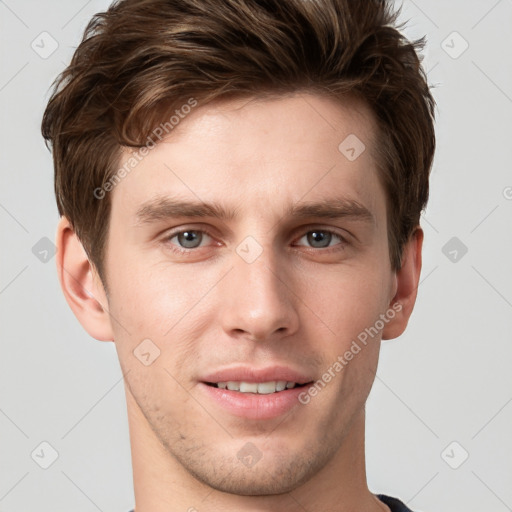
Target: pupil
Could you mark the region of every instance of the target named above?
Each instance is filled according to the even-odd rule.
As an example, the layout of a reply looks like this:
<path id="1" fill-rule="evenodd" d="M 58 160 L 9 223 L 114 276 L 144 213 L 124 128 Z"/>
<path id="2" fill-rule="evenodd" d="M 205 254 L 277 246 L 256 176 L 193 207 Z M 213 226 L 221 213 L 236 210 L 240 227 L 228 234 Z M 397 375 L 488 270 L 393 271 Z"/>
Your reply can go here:
<path id="1" fill-rule="evenodd" d="M 178 237 L 180 244 L 187 248 L 190 248 L 195 247 L 194 243 L 196 243 L 198 238 L 200 243 L 201 239 L 198 235 L 196 231 L 186 231 L 179 234 Z M 196 238 L 195 240 L 193 239 Z"/>
<path id="2" fill-rule="evenodd" d="M 331 235 L 332 234 L 320 231 L 319 232 L 315 231 L 312 231 L 308 236 L 308 242 L 313 244 L 314 246 L 314 243 L 320 242 L 319 246 L 316 247 L 325 247 L 329 246 Z"/>

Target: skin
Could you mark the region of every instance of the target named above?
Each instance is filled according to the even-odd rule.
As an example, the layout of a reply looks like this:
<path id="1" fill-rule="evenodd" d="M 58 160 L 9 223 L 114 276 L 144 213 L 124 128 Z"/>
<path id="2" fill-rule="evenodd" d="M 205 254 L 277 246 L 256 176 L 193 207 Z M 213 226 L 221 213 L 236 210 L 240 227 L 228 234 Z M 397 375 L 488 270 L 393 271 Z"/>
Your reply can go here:
<path id="1" fill-rule="evenodd" d="M 405 248 L 402 268 L 397 272 L 391 270 L 387 234 L 386 199 L 372 154 L 376 123 L 366 105 L 353 101 L 342 103 L 314 94 L 298 94 L 263 100 L 233 100 L 196 107 L 162 143 L 158 144 L 112 192 L 112 207 L 105 264 L 108 295 L 65 216 L 61 220 L 57 232 L 59 278 L 67 300 L 83 327 L 97 340 L 114 341 L 125 378 L 137 512 L 203 511 L 367 511 L 390 510 L 367 489 L 364 456 L 364 407 L 376 373 L 381 339 L 392 339 L 404 332 L 415 301 L 421 266 L 422 229 L 418 227 Z M 200 378 L 215 369 L 239 362 L 259 368 L 273 364 L 287 365 L 317 379 L 351 346 L 352 341 L 397 302 L 402 307 L 352 360 L 306 405 L 299 404 L 280 417 L 267 420 L 252 420 L 231 415 L 201 393 Z M 138 222 L 136 212 L 148 200 L 170 196 L 219 203 L 237 212 L 237 219 L 197 218 L 163 218 L 155 222 Z M 298 219 L 285 215 L 292 204 L 349 197 L 365 206 L 374 215 L 374 223 L 352 218 Z M 144 339 L 150 339 L 160 349 L 160 356 L 147 367 L 132 353 Z M 351 162 L 337 148 L 349 134 L 356 134 L 367 149 Z M 235 250 L 248 235 L 255 239 L 263 251 L 253 263 L 247 263 Z M 176 231 L 207 230 L 185 256 L 173 251 L 185 248 Z M 251 468 L 241 463 L 236 453 L 250 441 L 262 456 Z M 316 229 L 335 231 L 327 246 L 306 235 Z M 120 165 L 131 155 L 126 150 Z"/>

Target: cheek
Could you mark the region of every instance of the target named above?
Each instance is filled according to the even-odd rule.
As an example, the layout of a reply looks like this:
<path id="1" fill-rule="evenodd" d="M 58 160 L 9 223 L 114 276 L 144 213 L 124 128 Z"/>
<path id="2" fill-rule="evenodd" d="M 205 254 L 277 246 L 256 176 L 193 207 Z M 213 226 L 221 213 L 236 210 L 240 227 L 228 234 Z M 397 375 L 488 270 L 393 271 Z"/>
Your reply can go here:
<path id="1" fill-rule="evenodd" d="M 141 393 L 151 380 L 163 378 L 159 375 L 152 372 L 160 367 L 165 368 L 185 383 L 188 376 L 183 373 L 198 350 L 198 342 L 207 328 L 211 325 L 216 309 L 206 295 L 218 280 L 211 272 L 198 280 L 198 272 L 187 267 L 186 272 L 169 266 L 138 266 L 132 261 L 120 262 L 111 274 L 111 292 L 109 304 L 117 351 L 124 370 L 131 370 L 137 379 L 136 384 L 142 386 Z M 146 368 L 143 361 L 148 359 L 154 361 Z M 164 380 L 172 378 L 164 372 Z"/>
<path id="2" fill-rule="evenodd" d="M 373 265 L 361 264 L 332 267 L 328 272 L 304 279 L 301 288 L 305 303 L 317 318 L 317 321 L 323 323 L 334 336 L 343 344 L 357 336 L 361 332 L 373 325 L 387 306 L 387 290 L 389 285 L 386 276 L 377 264 Z"/>
<path id="3" fill-rule="evenodd" d="M 209 281 L 205 276 L 199 282 L 197 273 L 176 266 L 148 265 L 141 262 L 127 260 L 120 261 L 112 274 L 111 314 L 126 324 L 127 330 L 148 336 L 163 336 L 171 330 L 180 320 L 191 312 L 209 287 Z"/>

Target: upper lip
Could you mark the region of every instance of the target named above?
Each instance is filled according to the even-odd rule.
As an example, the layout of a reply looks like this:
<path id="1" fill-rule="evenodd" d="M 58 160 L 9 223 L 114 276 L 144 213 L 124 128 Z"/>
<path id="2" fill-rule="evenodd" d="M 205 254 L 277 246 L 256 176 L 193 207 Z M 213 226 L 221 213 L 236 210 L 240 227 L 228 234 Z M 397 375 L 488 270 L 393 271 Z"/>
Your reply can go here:
<path id="1" fill-rule="evenodd" d="M 216 370 L 200 379 L 204 382 L 213 383 L 233 381 L 238 382 L 247 382 L 258 383 L 274 381 L 281 381 L 294 382 L 298 384 L 305 384 L 311 382 L 313 379 L 304 373 L 285 366 L 271 366 L 260 368 L 245 366 L 237 366 Z"/>

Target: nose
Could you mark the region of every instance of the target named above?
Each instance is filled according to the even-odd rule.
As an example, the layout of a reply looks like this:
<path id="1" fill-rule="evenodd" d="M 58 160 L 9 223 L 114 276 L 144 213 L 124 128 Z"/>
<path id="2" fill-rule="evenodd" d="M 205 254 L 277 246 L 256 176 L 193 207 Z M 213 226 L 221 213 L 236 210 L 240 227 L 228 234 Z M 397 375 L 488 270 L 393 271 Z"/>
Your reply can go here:
<path id="1" fill-rule="evenodd" d="M 232 260 L 233 266 L 226 279 L 222 281 L 222 301 L 223 305 L 221 322 L 224 330 L 232 337 L 237 337 L 249 339 L 253 341 L 265 341 L 276 340 L 295 333 L 298 329 L 299 319 L 297 309 L 299 301 L 293 291 L 293 280 L 285 268 L 286 261 L 277 262 L 271 248 L 266 247 L 255 261 L 249 262 L 245 260 L 234 251 Z"/>

